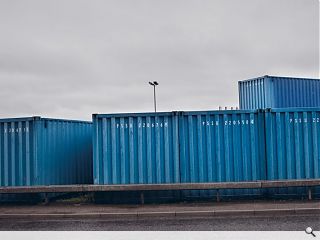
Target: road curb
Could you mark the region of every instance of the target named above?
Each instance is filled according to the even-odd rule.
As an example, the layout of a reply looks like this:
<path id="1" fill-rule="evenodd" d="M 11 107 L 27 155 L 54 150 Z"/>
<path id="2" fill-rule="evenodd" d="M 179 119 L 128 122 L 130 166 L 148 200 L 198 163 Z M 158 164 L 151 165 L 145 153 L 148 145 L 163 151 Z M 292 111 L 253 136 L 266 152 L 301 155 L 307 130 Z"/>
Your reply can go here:
<path id="1" fill-rule="evenodd" d="M 221 210 L 199 211 L 178 211 L 156 212 L 135 212 L 99 213 L 41 213 L 25 214 L 21 213 L 17 214 L 0 214 L 0 220 L 15 219 L 98 219 L 125 219 L 150 218 L 163 218 L 196 217 L 207 217 L 238 216 L 247 216 L 278 215 L 309 214 L 320 214 L 320 208 L 290 208 L 286 209 L 261 209 L 239 210 Z"/>
<path id="2" fill-rule="evenodd" d="M 251 210 L 241 210 L 238 209 L 234 210 L 215 210 L 214 212 L 214 216 L 243 216 L 254 215 L 254 210 L 250 209 Z"/>
<path id="3" fill-rule="evenodd" d="M 210 217 L 214 216 L 214 210 L 210 210 L 212 211 L 176 211 L 175 214 L 176 217 Z"/>

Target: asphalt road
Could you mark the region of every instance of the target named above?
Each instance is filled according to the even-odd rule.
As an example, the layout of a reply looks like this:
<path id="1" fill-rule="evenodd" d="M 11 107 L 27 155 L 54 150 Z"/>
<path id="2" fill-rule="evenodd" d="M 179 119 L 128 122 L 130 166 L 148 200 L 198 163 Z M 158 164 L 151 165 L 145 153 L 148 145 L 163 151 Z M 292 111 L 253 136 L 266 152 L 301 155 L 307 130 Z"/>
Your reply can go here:
<path id="1" fill-rule="evenodd" d="M 125 219 L 118 219 L 114 220 L 106 219 L 69 219 L 47 220 L 25 220 L 21 219 L 17 220 L 0 220 L 0 230 L 4 230 L 8 231 L 12 230 L 17 231 L 21 230 L 28 231 L 35 231 L 39 230 L 46 231 L 52 231 L 56 230 L 63 231 L 70 231 L 74 230 L 81 231 L 164 231 L 184 231 L 211 231 L 223 230 L 230 231 L 240 231 L 244 230 L 249 231 L 299 231 L 304 230 L 307 226 L 311 226 L 315 230 L 320 231 L 320 215 L 278 215 L 276 216 L 236 216 L 189 218 L 165 218 Z"/>

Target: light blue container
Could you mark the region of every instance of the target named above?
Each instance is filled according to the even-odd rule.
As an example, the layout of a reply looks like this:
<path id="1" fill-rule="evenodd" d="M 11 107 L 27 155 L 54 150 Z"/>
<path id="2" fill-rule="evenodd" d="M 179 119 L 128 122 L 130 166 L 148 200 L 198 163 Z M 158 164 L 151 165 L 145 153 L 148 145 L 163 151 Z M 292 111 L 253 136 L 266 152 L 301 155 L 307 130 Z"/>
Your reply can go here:
<path id="1" fill-rule="evenodd" d="M 145 113 L 125 114 L 93 114 L 94 178 L 94 184 L 130 184 L 207 182 L 246 181 L 265 179 L 266 169 L 264 143 L 264 117 L 263 113 L 256 111 L 222 111 L 188 112 Z M 214 191 L 183 191 L 182 197 L 192 195 L 209 196 Z M 222 191 L 220 194 L 251 193 L 256 191 L 243 191 Z"/>
<path id="2" fill-rule="evenodd" d="M 113 114 L 110 115 L 98 114 L 93 115 L 93 136 L 94 158 L 94 184 L 112 184 L 165 183 L 175 183 L 180 182 L 179 153 L 178 130 L 178 116 L 174 113 L 168 113 Z"/>
<path id="3" fill-rule="evenodd" d="M 264 139 L 264 121 L 263 114 L 255 110 L 256 111 L 215 111 L 193 112 L 182 112 L 180 116 L 179 128 L 180 142 L 180 152 L 181 182 L 193 183 L 202 182 L 225 182 L 252 181 L 265 179 L 265 168 L 266 164 L 265 160 Z M 246 190 L 232 190 L 228 191 L 221 191 L 220 194 L 225 195 L 247 195 L 258 194 L 258 191 Z M 216 193 L 213 191 L 183 191 L 185 196 L 195 197 L 197 196 L 202 197 L 209 196 Z"/>
<path id="4" fill-rule="evenodd" d="M 286 77 L 264 76 L 257 78 L 251 79 L 238 82 L 239 98 L 239 103 L 240 109 L 255 109 L 301 107 L 320 107 L 320 80 L 318 79 L 292 78 Z"/>
<path id="5" fill-rule="evenodd" d="M 267 168 L 267 180 L 292 179 L 305 179 L 320 178 L 320 108 L 288 108 L 286 109 L 272 109 L 266 110 L 265 116 L 266 128 L 266 146 Z M 307 197 L 307 188 L 302 187 L 300 188 L 278 189 L 270 189 L 269 192 L 273 195 L 287 196 L 289 194 L 302 197 L 302 196 Z M 317 187 L 312 189 L 313 193 L 320 194 L 320 188 Z"/>
<path id="6" fill-rule="evenodd" d="M 0 119 L 0 186 L 25 186 L 42 185 L 65 184 L 71 184 L 92 183 L 92 124 L 89 122 L 33 117 L 28 118 L 18 118 Z"/>
<path id="7" fill-rule="evenodd" d="M 320 108 L 288 108 L 286 109 L 215 111 L 118 114 L 105 115 L 101 114 L 93 115 L 94 179 L 94 184 L 131 184 L 229 182 L 265 180 L 320 178 Z M 244 189 L 220 191 L 220 195 L 225 196 L 236 197 L 243 195 L 261 196 L 267 193 L 287 193 L 287 191 L 269 190 L 254 190 Z M 182 199 L 190 197 L 213 197 L 217 191 L 181 191 Z M 293 189 L 291 193 L 305 196 L 306 191 Z"/>
<path id="8" fill-rule="evenodd" d="M 180 150 L 181 182 L 221 182 L 244 181 L 251 181 L 265 179 L 265 172 L 264 137 L 264 123 L 263 114 L 256 111 L 208 111 L 204 112 L 182 112 L 180 116 L 179 128 L 180 142 Z"/>
<path id="9" fill-rule="evenodd" d="M 265 115 L 266 121 L 266 138 L 267 172 L 267 180 L 284 179 L 305 179 L 320 178 L 320 108 L 308 108 L 302 109 L 294 108 L 292 109 L 271 109 L 266 111 Z"/>

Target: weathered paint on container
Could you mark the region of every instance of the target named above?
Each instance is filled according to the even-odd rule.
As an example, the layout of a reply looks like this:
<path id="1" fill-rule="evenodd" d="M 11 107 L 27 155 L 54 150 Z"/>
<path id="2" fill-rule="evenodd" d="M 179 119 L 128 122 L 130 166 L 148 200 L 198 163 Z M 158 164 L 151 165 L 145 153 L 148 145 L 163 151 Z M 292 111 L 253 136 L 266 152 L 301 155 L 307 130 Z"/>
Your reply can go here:
<path id="1" fill-rule="evenodd" d="M 94 184 L 119 184 L 142 183 L 173 183 L 180 182 L 179 161 L 178 124 L 178 116 L 174 113 L 168 113 L 124 114 L 115 114 L 111 115 L 105 114 L 93 114 L 93 136 L 94 158 Z"/>
<path id="2" fill-rule="evenodd" d="M 292 78 L 286 77 L 264 76 L 257 78 L 251 79 L 238 82 L 239 98 L 239 103 L 240 109 L 254 109 L 277 108 L 310 107 L 320 107 L 320 79 Z"/>
<path id="3" fill-rule="evenodd" d="M 297 109 L 271 109 L 266 111 L 265 115 L 266 129 L 266 146 L 267 168 L 267 180 L 284 179 L 291 179 L 320 178 L 320 108 L 311 108 Z"/>
<path id="4" fill-rule="evenodd" d="M 92 124 L 89 122 L 33 117 L 28 118 L 18 118 L 0 119 L 0 186 L 23 186 L 42 185 L 63 184 L 92 183 L 92 128 Z"/>

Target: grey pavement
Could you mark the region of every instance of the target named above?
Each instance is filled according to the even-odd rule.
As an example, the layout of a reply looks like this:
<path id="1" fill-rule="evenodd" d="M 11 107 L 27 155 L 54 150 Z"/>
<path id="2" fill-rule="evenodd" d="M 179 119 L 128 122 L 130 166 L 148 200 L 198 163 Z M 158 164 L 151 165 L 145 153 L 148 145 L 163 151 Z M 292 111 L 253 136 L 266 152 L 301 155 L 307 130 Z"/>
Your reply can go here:
<path id="1" fill-rule="evenodd" d="M 0 205 L 0 216 L 11 215 L 17 215 L 48 214 L 46 215 L 55 214 L 61 214 L 65 215 L 72 214 L 84 215 L 95 214 L 120 214 L 135 215 L 151 213 L 178 213 L 197 212 L 201 213 L 212 212 L 240 212 L 238 213 L 254 211 L 256 212 L 290 210 L 296 211 L 303 210 L 320 210 L 320 200 L 306 201 L 308 200 L 300 201 L 263 201 L 256 200 L 254 201 L 232 202 L 220 202 L 188 203 L 166 204 L 125 205 L 105 204 L 81 204 L 59 203 L 51 203 L 47 205 L 40 204 L 38 205 Z"/>
<path id="2" fill-rule="evenodd" d="M 47 205 L 35 205 L 31 206 L 23 205 L 10 206 L 0 205 L 0 230 L 122 230 L 232 230 L 303 230 L 306 226 L 311 226 L 316 230 L 320 230 L 320 201 L 315 200 L 311 201 L 259 201 L 236 202 L 220 202 L 165 204 L 127 205 L 109 205 L 87 204 L 54 203 Z"/>
<path id="3" fill-rule="evenodd" d="M 216 217 L 182 218 L 167 218 L 159 217 L 153 218 L 131 219 L 124 218 L 122 219 L 110 219 L 106 220 L 98 219 L 69 219 L 47 220 L 12 220 L 0 221 L 0 230 L 4 230 L 8 231 L 13 230 L 35 231 L 39 230 L 44 231 L 103 231 L 244 231 L 303 231 L 306 227 L 310 226 L 316 231 L 320 230 L 320 215 L 303 215 L 299 216 L 293 215 L 284 215 L 282 216 L 232 216 Z"/>

